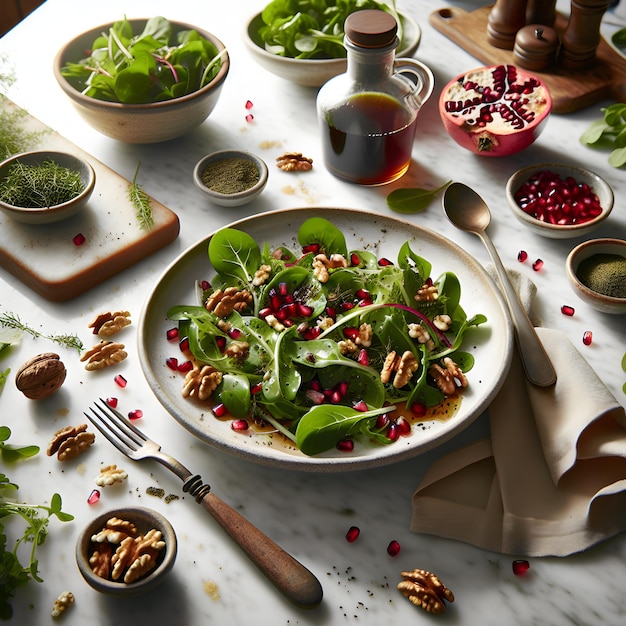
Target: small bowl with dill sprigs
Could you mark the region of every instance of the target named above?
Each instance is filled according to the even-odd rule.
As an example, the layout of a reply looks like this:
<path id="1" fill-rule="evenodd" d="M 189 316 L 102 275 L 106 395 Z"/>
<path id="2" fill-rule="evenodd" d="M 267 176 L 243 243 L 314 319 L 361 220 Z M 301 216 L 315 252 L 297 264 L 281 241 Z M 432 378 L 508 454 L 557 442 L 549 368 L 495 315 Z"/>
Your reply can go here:
<path id="1" fill-rule="evenodd" d="M 205 156 L 196 165 L 193 172 L 194 183 L 212 202 L 221 206 L 234 207 L 243 205 L 253 200 L 263 191 L 268 179 L 268 169 L 266 163 L 259 157 L 249 152 L 237 150 L 222 150 Z"/>
<path id="2" fill-rule="evenodd" d="M 93 191 L 95 184 L 95 173 L 91 165 L 86 161 L 69 153 L 49 151 L 34 151 L 13 155 L 0 164 L 0 210 L 15 220 L 26 224 L 43 224 L 61 221 L 73 216 L 85 206 Z"/>

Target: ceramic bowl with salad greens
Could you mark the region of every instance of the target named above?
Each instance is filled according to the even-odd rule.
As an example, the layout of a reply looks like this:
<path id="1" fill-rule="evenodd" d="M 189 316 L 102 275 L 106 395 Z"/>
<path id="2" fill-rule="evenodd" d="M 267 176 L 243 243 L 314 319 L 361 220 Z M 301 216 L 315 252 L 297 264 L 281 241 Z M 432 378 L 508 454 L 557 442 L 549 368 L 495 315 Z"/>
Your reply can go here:
<path id="1" fill-rule="evenodd" d="M 464 430 L 484 409 L 507 373 L 511 352 L 511 325 L 500 296 L 478 262 L 442 236 L 403 221 L 355 210 L 318 208 L 283 210 L 247 218 L 214 233 L 183 253 L 166 271 L 149 296 L 138 326 L 140 362 L 151 388 L 169 413 L 199 439 L 237 456 L 265 464 L 313 471 L 338 471 L 387 464 L 422 453 Z"/>
<path id="2" fill-rule="evenodd" d="M 384 10 L 394 15 L 399 25 L 398 35 L 400 43 L 396 52 L 396 57 L 410 57 L 417 51 L 421 37 L 421 30 L 418 24 L 408 16 L 397 11 L 394 0 L 346 0 L 342 2 L 327 0 L 272 0 L 263 10 L 248 21 L 243 36 L 247 49 L 255 60 L 268 71 L 292 82 L 305 86 L 319 87 L 331 78 L 346 71 L 346 51 L 343 45 L 345 19 L 352 12 L 364 9 L 377 9 Z"/>
<path id="3" fill-rule="evenodd" d="M 157 16 L 149 19 L 124 19 L 94 28 L 81 34 L 62 47 L 55 57 L 53 68 L 56 80 L 82 117 L 99 132 L 127 143 L 154 143 L 177 138 L 201 124 L 215 108 L 230 68 L 229 57 L 224 45 L 215 35 L 191 25 Z"/>

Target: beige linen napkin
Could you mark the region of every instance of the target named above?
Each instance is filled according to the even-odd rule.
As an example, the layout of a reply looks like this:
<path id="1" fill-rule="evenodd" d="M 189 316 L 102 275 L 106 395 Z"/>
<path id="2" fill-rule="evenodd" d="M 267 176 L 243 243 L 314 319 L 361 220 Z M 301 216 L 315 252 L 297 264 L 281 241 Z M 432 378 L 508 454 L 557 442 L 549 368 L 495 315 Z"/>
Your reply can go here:
<path id="1" fill-rule="evenodd" d="M 557 330 L 537 328 L 538 334 L 553 362 L 558 378 L 556 385 L 550 388 L 537 388 L 526 381 L 519 356 L 515 350 L 510 371 L 502 388 L 488 409 L 491 436 L 450 453 L 434 462 L 413 495 L 410 530 L 463 541 L 491 551 L 527 556 L 566 555 L 581 551 L 626 529 L 626 416 L 623 408 L 564 334 Z M 521 289 L 522 301 L 529 307 L 534 289 L 516 275 L 513 281 Z"/>

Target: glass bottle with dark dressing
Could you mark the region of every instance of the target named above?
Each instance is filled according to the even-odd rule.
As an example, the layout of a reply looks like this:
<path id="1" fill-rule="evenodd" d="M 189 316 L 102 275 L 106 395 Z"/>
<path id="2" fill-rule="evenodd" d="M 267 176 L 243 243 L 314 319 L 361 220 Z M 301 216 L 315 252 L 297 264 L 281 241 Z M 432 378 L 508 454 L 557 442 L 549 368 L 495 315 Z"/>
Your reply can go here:
<path id="1" fill-rule="evenodd" d="M 317 98 L 318 117 L 321 129 L 325 164 L 331 173 L 344 180 L 365 185 L 376 185 L 388 183 L 402 176 L 410 165 L 418 111 L 432 93 L 434 78 L 429 68 L 413 59 L 395 58 L 395 50 L 398 44 L 397 22 L 391 14 L 379 10 L 364 10 L 353 13 L 346 19 L 344 44 L 347 51 L 347 73 L 332 78 L 321 89 Z"/>

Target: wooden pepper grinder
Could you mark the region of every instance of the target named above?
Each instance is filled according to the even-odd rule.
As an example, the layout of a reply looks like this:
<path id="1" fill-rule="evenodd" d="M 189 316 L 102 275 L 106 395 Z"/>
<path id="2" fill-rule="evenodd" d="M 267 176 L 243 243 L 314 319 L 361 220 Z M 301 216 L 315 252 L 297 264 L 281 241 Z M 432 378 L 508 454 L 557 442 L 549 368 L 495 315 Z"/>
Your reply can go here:
<path id="1" fill-rule="evenodd" d="M 596 51 L 600 41 L 600 26 L 603 15 L 611 3 L 610 0 L 572 0 L 569 21 L 561 38 L 561 51 L 560 62 L 563 67 L 575 70 L 587 69 L 594 64 Z"/>
<path id="2" fill-rule="evenodd" d="M 553 26 L 556 19 L 556 12 L 555 8 L 556 4 L 556 0 L 528 0 L 526 11 L 526 24 L 535 24 L 549 26 Z"/>
<path id="3" fill-rule="evenodd" d="M 513 49 L 517 31 L 526 24 L 526 10 L 527 0 L 497 0 L 488 17 L 487 32 L 487 40 L 493 46 L 502 49 Z"/>

